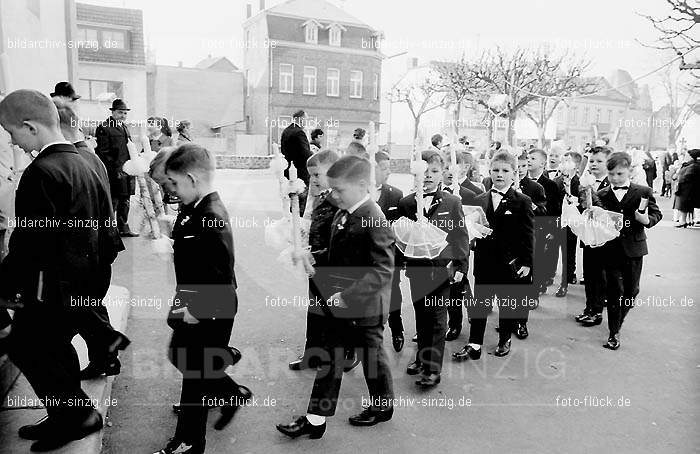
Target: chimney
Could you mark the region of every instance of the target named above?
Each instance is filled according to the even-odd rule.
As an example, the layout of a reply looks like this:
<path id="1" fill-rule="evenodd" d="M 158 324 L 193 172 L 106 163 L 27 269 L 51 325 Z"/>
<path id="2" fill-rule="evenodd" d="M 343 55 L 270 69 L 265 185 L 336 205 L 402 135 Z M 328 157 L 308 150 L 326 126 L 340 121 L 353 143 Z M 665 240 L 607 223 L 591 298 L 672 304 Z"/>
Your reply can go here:
<path id="1" fill-rule="evenodd" d="M 263 11 L 265 8 L 265 0 L 259 0 L 259 11 Z"/>
<path id="2" fill-rule="evenodd" d="M 249 19 L 252 15 L 252 6 L 249 2 L 247 5 L 246 3 L 246 19 Z"/>

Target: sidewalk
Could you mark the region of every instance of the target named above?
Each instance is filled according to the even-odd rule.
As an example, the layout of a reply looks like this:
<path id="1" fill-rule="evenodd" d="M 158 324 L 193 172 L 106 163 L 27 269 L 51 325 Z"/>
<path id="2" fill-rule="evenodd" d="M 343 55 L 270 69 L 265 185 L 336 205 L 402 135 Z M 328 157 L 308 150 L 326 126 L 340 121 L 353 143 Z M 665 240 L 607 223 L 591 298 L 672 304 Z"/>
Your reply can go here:
<path id="1" fill-rule="evenodd" d="M 33 423 L 45 415 L 45 407 L 23 406 L 14 406 L 13 402 L 38 399 L 24 376 L 20 374 L 0 406 L 0 454 L 29 452 L 32 441 L 24 440 L 18 437 L 17 432 L 21 426 Z M 129 301 L 129 290 L 125 287 L 111 286 L 105 299 L 112 302 L 108 307 L 109 316 L 114 328 L 125 333 L 130 304 L 113 304 L 118 301 Z M 111 398 L 111 393 L 114 377 L 110 377 L 87 381 L 82 383 L 83 390 L 98 403 L 98 409 L 105 419 L 105 424 L 109 424 L 106 416 Z M 102 446 L 103 430 L 90 436 L 67 445 L 61 449 L 52 452 L 69 454 L 91 454 L 101 452 Z M 76 337 L 73 342 L 80 360 L 81 368 L 87 365 L 87 353 L 85 343 L 80 337 Z"/>

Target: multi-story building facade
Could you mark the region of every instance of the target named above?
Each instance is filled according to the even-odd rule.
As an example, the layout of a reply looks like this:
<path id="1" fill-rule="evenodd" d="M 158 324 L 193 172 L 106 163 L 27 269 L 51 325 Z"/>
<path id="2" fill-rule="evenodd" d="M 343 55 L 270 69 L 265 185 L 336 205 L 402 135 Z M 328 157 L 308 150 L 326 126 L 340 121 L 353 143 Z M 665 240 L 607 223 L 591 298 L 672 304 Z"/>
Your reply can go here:
<path id="1" fill-rule="evenodd" d="M 301 109 L 305 110 L 309 118 L 304 126 L 309 131 L 317 127 L 324 130 L 327 143 L 342 147 L 351 140 L 353 130 L 358 127 L 367 128 L 369 121 L 379 122 L 381 69 L 382 55 L 379 49 L 380 32 L 325 0 L 291 0 L 267 9 L 261 0 L 259 13 L 252 15 L 252 6 L 248 4 L 247 19 L 243 24 L 244 40 L 245 110 L 248 134 L 268 135 L 269 144 L 278 143 L 282 131 L 290 123 L 292 114 Z"/>
<path id="2" fill-rule="evenodd" d="M 142 10 L 107 7 L 76 3 L 76 15 L 77 37 L 79 41 L 95 44 L 78 48 L 78 68 L 75 89 L 82 97 L 80 101 L 80 112 L 82 119 L 93 124 L 106 118 L 110 114 L 109 109 L 114 98 L 122 98 L 130 108 L 129 120 L 141 125 L 145 122 L 147 110 L 147 83 Z"/>

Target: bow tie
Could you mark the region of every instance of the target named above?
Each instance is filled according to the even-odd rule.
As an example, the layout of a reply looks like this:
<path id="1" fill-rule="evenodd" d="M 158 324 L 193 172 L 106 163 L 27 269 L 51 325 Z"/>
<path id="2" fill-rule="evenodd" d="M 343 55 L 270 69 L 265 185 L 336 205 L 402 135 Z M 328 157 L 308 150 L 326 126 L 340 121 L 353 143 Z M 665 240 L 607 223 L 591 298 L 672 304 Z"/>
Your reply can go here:
<path id="1" fill-rule="evenodd" d="M 598 180 L 597 178 L 595 181 L 597 183 L 602 183 L 603 181 L 603 179 Z"/>
<path id="2" fill-rule="evenodd" d="M 437 191 L 435 191 L 428 193 L 424 193 L 423 196 L 424 198 L 429 197 L 433 197 L 435 196 Z"/>
<path id="3" fill-rule="evenodd" d="M 490 192 L 494 194 L 499 194 L 501 197 L 505 197 L 506 194 L 496 189 L 492 188 L 491 187 Z"/>
<path id="4" fill-rule="evenodd" d="M 613 187 L 614 192 L 616 190 L 628 190 L 629 188 L 629 186 L 615 186 L 617 187 Z"/>

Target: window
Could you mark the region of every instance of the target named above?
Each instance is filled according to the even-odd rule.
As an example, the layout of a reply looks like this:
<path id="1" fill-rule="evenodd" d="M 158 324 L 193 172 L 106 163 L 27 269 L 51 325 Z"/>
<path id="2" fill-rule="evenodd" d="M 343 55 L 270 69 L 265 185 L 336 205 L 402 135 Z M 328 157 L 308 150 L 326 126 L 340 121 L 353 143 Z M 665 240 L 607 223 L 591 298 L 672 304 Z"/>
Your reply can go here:
<path id="1" fill-rule="evenodd" d="M 341 44 L 341 29 L 337 26 L 332 26 L 329 31 L 329 45 L 334 46 L 340 46 Z"/>
<path id="2" fill-rule="evenodd" d="M 305 39 L 306 43 L 317 44 L 318 38 L 318 26 L 313 22 L 307 22 L 305 28 Z"/>
<path id="3" fill-rule="evenodd" d="M 101 33 L 102 37 L 101 42 L 102 46 L 107 49 L 114 49 L 125 50 L 125 32 L 121 31 L 113 30 L 103 30 Z"/>
<path id="4" fill-rule="evenodd" d="M 608 123 L 612 124 L 613 120 L 613 113 L 612 109 L 609 109 L 608 112 L 608 120 L 607 118 Z"/>
<path id="5" fill-rule="evenodd" d="M 80 47 L 98 47 L 98 32 L 96 29 L 86 28 L 78 28 L 78 40 Z"/>
<path id="6" fill-rule="evenodd" d="M 339 88 L 340 74 L 339 69 L 329 68 L 327 71 L 327 96 L 331 96 L 335 97 L 339 96 Z"/>
<path id="7" fill-rule="evenodd" d="M 41 10 L 40 6 L 40 0 L 26 0 L 26 5 L 27 9 L 33 13 L 37 18 L 40 18 L 40 14 Z"/>
<path id="8" fill-rule="evenodd" d="M 84 99 L 95 101 L 106 101 L 115 98 L 123 98 L 123 82 L 119 81 L 89 80 L 91 79 L 78 79 L 77 91 L 82 97 Z"/>
<path id="9" fill-rule="evenodd" d="M 569 123 L 572 124 L 576 124 L 577 111 L 577 107 L 571 107 L 569 110 Z"/>
<path id="10" fill-rule="evenodd" d="M 310 66 L 304 66 L 303 85 L 303 94 L 308 95 L 316 95 L 317 75 L 317 68 Z"/>
<path id="11" fill-rule="evenodd" d="M 588 107 L 585 107 L 583 111 L 582 124 L 582 125 L 586 125 L 588 121 L 589 109 Z"/>
<path id="12" fill-rule="evenodd" d="M 596 109 L 595 123 L 600 123 L 601 117 L 601 109 L 599 108 Z"/>
<path id="13" fill-rule="evenodd" d="M 379 78 L 378 74 L 374 74 L 373 89 L 373 100 L 378 100 L 379 96 Z"/>
<path id="14" fill-rule="evenodd" d="M 564 121 L 564 108 L 560 105 L 556 110 L 557 117 L 557 121 Z"/>
<path id="15" fill-rule="evenodd" d="M 350 71 L 350 98 L 362 98 L 362 71 Z"/>
<path id="16" fill-rule="evenodd" d="M 293 65 L 289 64 L 280 64 L 279 75 L 279 93 L 293 93 Z"/>

